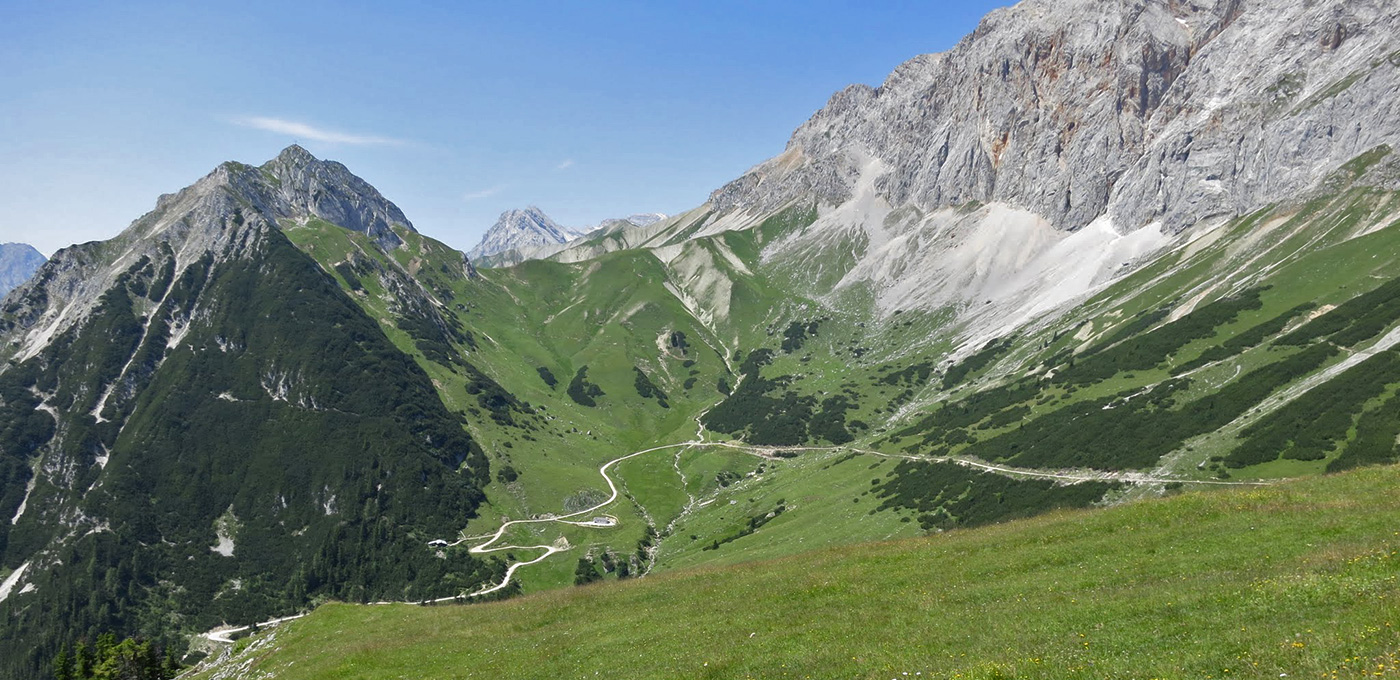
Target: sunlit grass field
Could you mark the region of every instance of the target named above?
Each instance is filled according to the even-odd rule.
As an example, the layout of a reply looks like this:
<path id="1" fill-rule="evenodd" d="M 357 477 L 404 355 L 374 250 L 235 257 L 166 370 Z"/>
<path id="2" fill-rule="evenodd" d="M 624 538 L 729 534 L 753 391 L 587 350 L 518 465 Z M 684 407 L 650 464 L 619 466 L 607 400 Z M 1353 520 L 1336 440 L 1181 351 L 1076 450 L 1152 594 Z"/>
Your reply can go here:
<path id="1" fill-rule="evenodd" d="M 279 678 L 865 678 L 1266 678 L 1373 677 L 1400 674 L 1400 559 L 1400 467 L 1382 467 L 1252 489 L 1193 492 L 1101 510 L 1062 512 L 1005 524 L 920 538 L 822 550 L 776 560 L 662 573 L 645 579 L 552 591 L 492 604 L 435 607 L 330 605 L 241 646 L 245 677 L 264 672 Z"/>

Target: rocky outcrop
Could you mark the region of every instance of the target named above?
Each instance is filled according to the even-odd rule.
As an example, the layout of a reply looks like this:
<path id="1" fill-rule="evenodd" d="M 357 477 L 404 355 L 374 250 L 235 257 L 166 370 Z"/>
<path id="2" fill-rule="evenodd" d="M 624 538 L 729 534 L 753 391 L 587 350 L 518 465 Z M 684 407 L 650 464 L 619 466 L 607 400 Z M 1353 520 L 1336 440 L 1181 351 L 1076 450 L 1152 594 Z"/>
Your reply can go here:
<path id="1" fill-rule="evenodd" d="M 611 230 L 620 228 L 647 227 L 666 219 L 668 216 L 662 213 L 636 213 L 623 218 L 612 218 L 604 220 L 596 226 L 584 230 L 583 234 L 589 234 L 601 230 Z"/>
<path id="2" fill-rule="evenodd" d="M 470 260 L 483 267 L 497 267 L 514 265 L 526 260 L 547 258 L 566 249 L 588 242 L 598 236 L 623 231 L 648 228 L 669 218 L 664 213 L 636 213 L 624 218 L 609 218 L 594 226 L 576 230 L 560 226 L 552 221 L 537 208 L 532 207 L 524 211 L 514 210 L 504 213 L 498 221 L 484 236 L 480 244 L 466 255 Z"/>
<path id="3" fill-rule="evenodd" d="M 1347 161 L 1372 148 L 1400 140 L 1400 6 L 1386 0 L 1197 0 L 1191 3 L 1174 0 L 1027 0 L 988 15 L 976 30 L 948 52 L 917 57 L 899 66 L 878 89 L 858 84 L 844 89 L 794 133 L 784 152 L 715 192 L 710 200 L 718 213 L 766 214 L 797 199 L 837 206 L 849 199 L 863 174 L 875 173 L 874 188 L 892 205 L 931 209 L 974 202 L 998 202 L 1036 213 L 1060 230 L 1076 230 L 1107 214 L 1121 232 L 1159 222 L 1168 232 L 1177 232 L 1209 217 L 1239 214 L 1298 194 Z"/>

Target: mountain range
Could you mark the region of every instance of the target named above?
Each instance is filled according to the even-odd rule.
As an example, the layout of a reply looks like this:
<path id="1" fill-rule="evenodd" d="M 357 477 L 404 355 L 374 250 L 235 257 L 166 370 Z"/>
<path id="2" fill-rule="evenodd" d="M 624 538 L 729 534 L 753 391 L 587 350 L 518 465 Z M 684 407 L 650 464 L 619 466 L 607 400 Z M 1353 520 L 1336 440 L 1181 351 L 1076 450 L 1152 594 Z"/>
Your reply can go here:
<path id="1" fill-rule="evenodd" d="M 576 230 L 560 226 L 537 207 L 531 206 L 523 210 L 508 210 L 501 215 L 495 224 L 484 233 L 480 242 L 467 253 L 468 259 L 478 266 L 503 266 L 549 255 L 559 250 L 568 243 L 582 236 L 601 230 L 612 230 L 628 227 L 645 227 L 664 219 L 666 215 L 658 213 L 639 213 L 623 218 L 608 219 L 593 227 Z"/>
<path id="2" fill-rule="evenodd" d="M 397 206 L 343 166 L 293 146 L 259 167 L 230 162 L 157 205 L 114 240 L 61 249 L 0 308 L 0 517 L 1 672 L 33 678 L 60 648 L 111 630 L 222 658 L 216 629 L 301 613 L 321 603 L 489 599 L 583 583 L 784 557 L 824 546 L 933 534 L 1068 508 L 1112 505 L 1189 490 L 1262 484 L 1400 459 L 1400 228 L 1400 30 L 1400 10 L 1381 0 L 1134 2 L 1027 0 L 991 14 L 953 50 L 904 62 L 878 87 L 846 87 L 794 133 L 786 148 L 678 216 L 610 221 L 583 235 L 567 231 L 535 208 L 509 212 L 465 255 L 417 231 Z"/>

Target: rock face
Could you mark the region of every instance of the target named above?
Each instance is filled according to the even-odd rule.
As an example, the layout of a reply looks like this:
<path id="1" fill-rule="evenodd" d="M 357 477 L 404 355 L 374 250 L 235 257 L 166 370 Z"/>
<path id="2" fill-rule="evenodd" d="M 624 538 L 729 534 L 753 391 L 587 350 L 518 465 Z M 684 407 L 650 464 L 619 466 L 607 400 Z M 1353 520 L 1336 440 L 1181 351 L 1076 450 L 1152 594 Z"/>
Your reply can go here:
<path id="1" fill-rule="evenodd" d="M 299 145 L 292 145 L 259 169 L 267 181 L 260 184 L 247 181 L 254 178 L 244 175 L 234 175 L 235 187 L 263 197 L 262 209 L 278 216 L 301 215 L 315 217 L 352 230 L 366 233 L 384 248 L 396 247 L 402 242 L 392 229 L 395 224 L 413 231 L 412 225 L 397 206 L 383 197 L 375 188 L 337 162 L 318 160 Z"/>
<path id="2" fill-rule="evenodd" d="M 613 234 L 631 234 L 655 226 L 659 226 L 669 218 L 663 213 L 636 213 L 624 218 L 614 218 L 606 219 L 594 226 L 576 230 L 559 227 L 564 233 L 571 234 L 567 240 L 557 241 L 552 237 L 521 245 L 508 245 L 509 239 L 495 237 L 490 231 L 483 239 L 483 243 L 467 255 L 470 261 L 481 267 L 495 267 L 510 266 L 528 260 L 549 258 L 567 250 L 578 250 L 592 253 L 595 249 L 588 244 L 598 237 Z M 503 249 L 493 252 L 484 252 L 478 255 L 471 254 L 483 248 L 489 240 L 495 240 Z M 502 216 L 503 221 L 511 213 Z"/>
<path id="3" fill-rule="evenodd" d="M 899 66 L 879 88 L 857 85 L 843 89 L 793 135 L 784 153 L 715 192 L 710 199 L 718 213 L 765 214 L 798 199 L 838 206 L 850 198 L 863 175 L 891 205 L 929 210 L 972 202 L 997 202 L 1036 213 L 1058 230 L 1076 230 L 1107 214 L 1121 233 L 1157 222 L 1173 234 L 1210 217 L 1241 214 L 1306 190 L 1343 163 L 1374 147 L 1400 142 L 1400 6 L 1387 0 L 1196 0 L 1190 3 L 1173 0 L 1029 0 L 989 14 L 977 29 L 947 53 L 919 56 Z"/>
<path id="4" fill-rule="evenodd" d="M 1102 288 L 1147 265 L 1189 237 L 1269 205 L 1299 206 L 1360 169 L 1362 185 L 1390 189 L 1400 184 L 1400 100 L 1400 6 L 1390 0 L 1027 0 L 992 14 L 948 52 L 918 56 L 899 66 L 880 87 L 850 85 L 794 132 L 784 152 L 718 189 L 695 211 L 653 225 L 590 236 L 541 256 L 574 263 L 620 248 L 648 248 L 684 281 L 695 274 L 685 244 L 731 231 L 757 230 L 764 266 L 790 280 L 806 282 L 807 295 L 838 304 L 846 296 L 871 301 L 881 318 L 909 309 L 946 310 L 962 348 L 976 348 L 1028 324 L 1046 322 Z M 691 295 L 716 315 L 727 306 L 726 296 Z"/>
<path id="5" fill-rule="evenodd" d="M 514 209 L 504 212 L 497 221 L 483 236 L 481 241 L 466 254 L 473 261 L 511 251 L 523 251 L 566 243 L 580 234 L 559 225 L 537 207 L 531 206 L 523 210 Z"/>
<path id="6" fill-rule="evenodd" d="M 4 295 L 29 279 L 47 260 L 42 254 L 30 245 L 21 243 L 5 243 L 0 245 L 0 296 Z"/>

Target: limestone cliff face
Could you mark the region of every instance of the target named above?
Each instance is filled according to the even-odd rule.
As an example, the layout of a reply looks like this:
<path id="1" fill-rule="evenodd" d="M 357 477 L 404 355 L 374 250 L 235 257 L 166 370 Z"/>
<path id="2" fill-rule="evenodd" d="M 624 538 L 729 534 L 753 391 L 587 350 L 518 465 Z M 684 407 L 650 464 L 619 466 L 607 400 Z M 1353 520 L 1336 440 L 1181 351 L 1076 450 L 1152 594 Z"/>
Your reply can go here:
<path id="1" fill-rule="evenodd" d="M 378 190 L 337 162 L 317 159 L 300 146 L 292 145 L 261 167 L 261 178 L 245 174 L 236 175 L 235 187 L 263 199 L 262 210 L 281 217 L 312 216 L 352 230 L 364 232 L 385 249 L 398 246 L 401 242 L 392 229 L 396 224 L 413 231 L 412 225 L 399 208 L 380 194 Z"/>
<path id="2" fill-rule="evenodd" d="M 898 67 L 879 88 L 854 85 L 838 93 L 792 136 L 786 151 L 715 192 L 710 199 L 717 212 L 763 214 L 796 199 L 839 205 L 850 197 L 863 173 L 875 173 L 874 188 L 894 206 L 910 205 L 925 210 L 971 202 L 998 202 L 1033 212 L 1060 230 L 1077 230 L 1107 213 L 1121 232 L 1157 222 L 1173 233 L 1213 216 L 1240 214 L 1306 190 L 1344 162 L 1378 145 L 1400 143 L 1400 4 L 1386 0 L 1026 0 L 994 13 L 949 52 L 916 57 Z"/>

